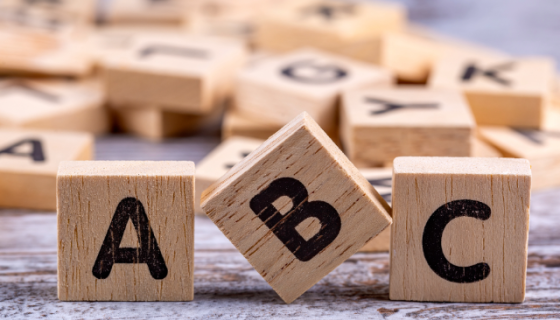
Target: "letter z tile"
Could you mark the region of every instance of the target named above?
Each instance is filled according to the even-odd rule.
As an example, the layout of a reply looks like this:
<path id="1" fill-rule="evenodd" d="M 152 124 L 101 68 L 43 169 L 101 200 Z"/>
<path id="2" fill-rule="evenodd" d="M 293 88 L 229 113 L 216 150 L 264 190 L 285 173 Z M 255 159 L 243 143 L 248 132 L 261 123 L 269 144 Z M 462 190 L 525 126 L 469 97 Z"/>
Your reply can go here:
<path id="1" fill-rule="evenodd" d="M 279 131 L 204 192 L 202 196 L 202 208 L 207 214 L 287 304 L 292 302 L 363 246 L 391 223 L 389 206 L 308 114 L 303 113 Z"/>

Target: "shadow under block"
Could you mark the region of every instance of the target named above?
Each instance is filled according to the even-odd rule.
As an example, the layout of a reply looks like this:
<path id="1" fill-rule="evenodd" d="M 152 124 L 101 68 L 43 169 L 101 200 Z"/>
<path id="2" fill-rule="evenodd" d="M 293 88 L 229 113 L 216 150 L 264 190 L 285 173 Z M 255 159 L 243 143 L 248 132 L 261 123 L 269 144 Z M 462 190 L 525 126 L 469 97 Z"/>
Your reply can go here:
<path id="1" fill-rule="evenodd" d="M 467 104 L 460 92 L 445 90 L 405 87 L 401 88 L 378 88 L 352 92 L 344 94 L 341 111 L 341 135 L 344 147 L 349 158 L 357 167 L 369 167 L 382 166 L 392 162 L 395 157 L 402 156 L 470 156 L 475 126 L 475 122 Z"/>
<path id="2" fill-rule="evenodd" d="M 326 53 L 313 49 L 303 49 L 285 55 L 265 58 L 241 71 L 238 76 L 235 97 L 235 105 L 238 112 L 252 118 L 274 123 L 284 125 L 302 112 L 307 112 L 325 131 L 329 132 L 337 125 L 337 108 L 341 93 L 345 90 L 354 90 L 377 86 L 389 86 L 392 82 L 392 75 L 387 70 Z"/>
<path id="3" fill-rule="evenodd" d="M 406 22 L 406 11 L 402 6 L 393 3 L 365 2 L 320 1 L 314 0 L 312 1 L 294 1 L 282 6 L 275 6 L 264 12 L 258 23 L 255 38 L 256 46 L 261 49 L 279 52 L 286 52 L 305 47 L 312 47 L 348 57 L 357 60 L 378 64 L 380 60 L 381 41 L 380 36 L 383 32 L 401 30 Z"/>
<path id="4" fill-rule="evenodd" d="M 194 168 L 193 162 L 90 161 L 86 162 L 61 162 L 57 180 L 58 218 L 58 298 L 63 301 L 189 301 L 193 299 L 194 251 Z"/>
<path id="5" fill-rule="evenodd" d="M 393 170 L 393 220 L 391 242 L 390 281 L 390 300 L 424 301 L 520 303 L 524 300 L 527 263 L 531 175 L 530 162 L 524 159 L 484 158 L 403 157 L 395 159 Z"/>
<path id="6" fill-rule="evenodd" d="M 93 156 L 94 139 L 92 135 L 81 133 L 60 133 L 30 130 L 8 129 L 0 129 L 0 207 L 20 208 L 42 210 L 56 210 L 56 178 L 58 166 L 61 161 L 76 160 L 90 160 Z"/>
<path id="7" fill-rule="evenodd" d="M 214 38 L 161 33 L 136 37 L 131 46 L 119 54 L 103 58 L 101 63 L 109 101 L 114 106 L 139 105 L 154 105 L 163 110 L 196 114 L 206 114 L 228 97 L 232 90 L 234 75 L 244 62 L 245 50 L 241 42 Z"/>
<path id="8" fill-rule="evenodd" d="M 207 189 L 229 171 L 232 167 L 243 159 L 262 144 L 264 140 L 255 139 L 240 137 L 233 137 L 224 141 L 215 149 L 197 164 L 196 170 L 195 207 L 195 213 L 200 214 L 204 214 L 200 206 L 200 199 L 203 191 Z"/>
<path id="9" fill-rule="evenodd" d="M 312 119 L 305 113 L 296 118 L 235 166 L 202 194 L 201 207 L 212 220 L 286 303 L 292 302 L 350 256 L 356 252 L 391 223 L 390 209 L 383 199 Z"/>
<path id="10" fill-rule="evenodd" d="M 544 125 L 546 111 L 550 108 L 551 86 L 554 80 L 555 68 L 554 61 L 547 58 L 513 58 L 477 57 L 449 57 L 437 63 L 430 78 L 429 85 L 434 88 L 461 90 L 465 94 L 478 125 L 493 125 L 532 128 L 540 128 Z"/>
<path id="11" fill-rule="evenodd" d="M 266 140 L 276 132 L 281 129 L 282 125 L 272 123 L 268 123 L 261 120 L 256 120 L 246 117 L 238 112 L 230 109 L 225 112 L 222 124 L 222 140 L 225 140 L 234 136 L 240 136 L 258 139 Z"/>
<path id="12" fill-rule="evenodd" d="M 368 168 L 366 169 L 359 169 L 360 172 L 374 188 L 387 202 L 389 206 L 391 205 L 392 195 L 392 168 Z M 388 252 L 390 248 L 390 240 L 391 228 L 386 228 L 374 238 L 367 242 L 366 245 L 359 250 L 361 252 Z"/>
<path id="13" fill-rule="evenodd" d="M 531 164 L 532 178 L 532 188 L 535 190 L 557 186 L 560 186 L 560 124 L 555 131 L 544 131 L 525 129 L 514 129 L 506 127 L 479 127 L 479 132 L 483 138 L 503 153 L 505 157 L 524 158 L 529 160 Z"/>
<path id="14" fill-rule="evenodd" d="M 101 83 L 91 80 L 74 81 L 70 80 L 33 80 L 21 78 L 9 78 L 5 80 L 0 80 L 0 127 L 27 128 L 46 130 L 78 131 L 99 134 L 108 132 L 111 126 L 108 111 L 104 106 L 105 95 Z"/>

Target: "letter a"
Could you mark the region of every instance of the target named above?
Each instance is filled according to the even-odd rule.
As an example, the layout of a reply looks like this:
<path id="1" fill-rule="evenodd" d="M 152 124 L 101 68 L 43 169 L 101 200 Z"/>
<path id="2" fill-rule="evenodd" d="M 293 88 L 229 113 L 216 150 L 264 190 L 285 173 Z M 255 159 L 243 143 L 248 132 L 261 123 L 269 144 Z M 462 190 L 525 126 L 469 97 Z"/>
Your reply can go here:
<path id="1" fill-rule="evenodd" d="M 5 154 L 9 154 L 17 156 L 29 157 L 33 159 L 34 162 L 41 162 L 45 161 L 44 153 L 43 150 L 42 145 L 40 141 L 36 139 L 24 139 L 4 149 L 0 150 L 0 155 Z M 29 153 L 22 153 L 16 152 L 16 148 L 27 143 L 31 144 L 33 150 Z"/>
<path id="2" fill-rule="evenodd" d="M 99 279 L 106 279 L 110 274 L 114 263 L 146 263 L 153 278 L 159 280 L 163 279 L 167 276 L 168 272 L 165 262 L 159 248 L 143 206 L 139 200 L 130 197 L 122 200 L 118 205 L 100 250 L 92 270 L 93 275 Z M 138 237 L 139 248 L 119 248 L 129 219 L 132 221 Z"/>

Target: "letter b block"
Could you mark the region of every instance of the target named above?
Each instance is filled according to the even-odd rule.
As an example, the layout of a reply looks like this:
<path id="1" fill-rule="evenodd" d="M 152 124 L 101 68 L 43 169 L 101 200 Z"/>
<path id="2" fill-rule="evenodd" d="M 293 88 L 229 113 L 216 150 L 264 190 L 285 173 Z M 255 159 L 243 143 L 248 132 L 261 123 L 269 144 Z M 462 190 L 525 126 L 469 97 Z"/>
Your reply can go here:
<path id="1" fill-rule="evenodd" d="M 393 219 L 391 247 L 390 300 L 465 302 L 487 302 L 518 303 L 524 301 L 527 257 L 531 174 L 530 163 L 524 159 L 486 158 L 459 158 L 401 157 L 394 160 L 393 185 Z"/>
<path id="2" fill-rule="evenodd" d="M 389 207 L 383 199 L 320 128 L 308 114 L 304 113 L 292 121 L 234 167 L 202 194 L 202 208 L 214 222 L 281 297 L 287 303 L 292 302 L 350 256 L 364 246 L 366 242 L 378 234 L 390 224 Z"/>
<path id="3" fill-rule="evenodd" d="M 58 295 L 60 300 L 67 301 L 188 301 L 193 299 L 194 187 L 194 163 L 188 162 L 65 162 L 61 163 L 57 179 L 58 191 Z"/>

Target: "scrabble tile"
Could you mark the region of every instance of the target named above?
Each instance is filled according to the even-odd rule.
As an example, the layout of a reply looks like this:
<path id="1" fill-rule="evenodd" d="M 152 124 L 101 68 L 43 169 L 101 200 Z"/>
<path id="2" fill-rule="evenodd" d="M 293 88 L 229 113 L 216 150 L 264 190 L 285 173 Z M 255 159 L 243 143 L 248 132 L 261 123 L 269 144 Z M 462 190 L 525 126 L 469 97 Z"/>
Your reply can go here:
<path id="1" fill-rule="evenodd" d="M 505 127 L 497 127 L 485 126 L 479 128 L 479 132 L 484 139 L 503 153 L 505 157 L 525 158 L 530 161 L 533 176 L 532 181 L 532 186 L 534 190 L 553 187 L 560 186 L 560 120 L 557 120 L 557 127 L 553 130 L 516 129 Z"/>
<path id="2" fill-rule="evenodd" d="M 235 136 L 239 136 L 260 139 L 267 139 L 280 129 L 282 126 L 274 123 L 270 123 L 260 120 L 260 121 L 247 117 L 235 110 L 230 109 L 225 112 L 222 124 L 222 141 Z"/>
<path id="3" fill-rule="evenodd" d="M 88 75 L 92 70 L 93 65 L 92 60 L 84 46 L 85 31 L 76 17 L 67 14 L 51 11 L 46 11 L 31 7 L 22 8 L 0 5 L 0 48 L 0 74 L 36 74 L 54 76 L 67 76 L 82 77 Z"/>
<path id="4" fill-rule="evenodd" d="M 255 41 L 258 48 L 279 52 L 286 52 L 296 49 L 309 46 L 370 63 L 379 63 L 380 49 L 380 36 L 383 32 L 402 29 L 406 20 L 406 12 L 402 6 L 392 3 L 368 2 L 351 2 L 320 0 L 312 0 L 310 1 L 293 1 L 284 6 L 273 6 L 263 14 L 257 27 Z"/>
<path id="5" fill-rule="evenodd" d="M 341 115 L 341 134 L 346 153 L 354 164 L 359 167 L 369 167 L 382 166 L 391 162 L 397 156 L 470 156 L 472 139 L 474 133 L 475 123 L 467 104 L 460 93 L 455 91 L 409 87 L 400 88 L 378 88 L 352 92 L 344 94 Z"/>
<path id="6" fill-rule="evenodd" d="M 365 168 L 359 170 L 360 172 L 382 197 L 386 200 L 389 205 L 391 205 L 392 195 L 392 168 Z M 390 242 L 391 228 L 386 228 L 377 236 L 366 243 L 367 244 L 358 251 L 362 252 L 387 252 L 390 248 Z"/>
<path id="7" fill-rule="evenodd" d="M 473 157 L 501 157 L 503 156 L 501 152 L 491 144 L 486 141 L 482 138 L 478 137 L 473 137 L 471 153 L 472 158 Z"/>
<path id="8" fill-rule="evenodd" d="M 93 136 L 83 133 L 60 133 L 32 130 L 8 129 L 0 128 L 0 207 L 21 208 L 43 210 L 56 210 L 56 178 L 58 166 L 61 161 L 72 160 L 90 160 L 93 156 Z"/>
<path id="9" fill-rule="evenodd" d="M 529 161 L 523 159 L 408 157 L 395 158 L 393 170 L 393 219 L 391 241 L 390 281 L 389 296 L 391 300 L 458 302 L 479 302 L 518 303 L 523 302 L 525 294 L 531 173 Z"/>
<path id="10" fill-rule="evenodd" d="M 239 163 L 203 193 L 201 201 L 202 208 L 209 217 L 248 260 L 287 304 L 293 301 L 389 225 L 391 220 L 388 213 L 389 207 L 383 199 L 319 127 L 309 115 L 302 113 Z"/>
<path id="11" fill-rule="evenodd" d="M 436 62 L 446 57 L 468 54 L 472 56 L 491 56 L 507 58 L 507 55 L 494 49 L 487 48 L 479 45 L 449 38 L 438 34 L 430 30 L 416 26 L 408 26 L 405 30 L 382 33 L 381 40 L 381 50 L 380 65 L 389 69 L 394 72 L 400 82 L 407 83 L 425 84 L 427 81 L 433 66 Z"/>
<path id="12" fill-rule="evenodd" d="M 58 218 L 58 298 L 62 301 L 189 301 L 193 299 L 194 253 L 194 164 L 190 162 L 173 162 L 90 161 L 86 162 L 61 162 L 57 180 Z"/>
<path id="13" fill-rule="evenodd" d="M 195 204 L 195 212 L 198 214 L 204 214 L 200 206 L 200 199 L 203 191 L 208 188 L 231 169 L 239 162 L 262 144 L 264 140 L 241 137 L 233 137 L 224 141 L 215 149 L 197 164 L 196 173 Z"/>
<path id="14" fill-rule="evenodd" d="M 146 0 L 112 0 L 107 2 L 102 6 L 101 17 L 101 22 L 114 24 L 117 23 L 133 23 L 170 24 L 180 24 L 182 20 L 186 1 L 182 0 L 166 0 L 162 1 Z"/>
<path id="15" fill-rule="evenodd" d="M 236 41 L 212 38 L 171 34 L 167 35 L 147 35 L 136 38 L 131 48 L 122 53 L 102 60 L 104 78 L 107 84 L 108 96 L 110 103 L 115 106 L 138 105 L 154 105 L 163 110 L 196 114 L 205 114 L 211 112 L 213 108 L 223 102 L 232 90 L 234 73 L 243 63 L 245 55 L 245 50 L 241 44 Z"/>
<path id="16" fill-rule="evenodd" d="M 111 127 L 108 111 L 104 106 L 105 95 L 101 83 L 95 79 L 77 80 L 38 80 L 22 78 L 6 78 L 0 81 L 0 127 L 26 128 L 50 130 L 79 131 L 100 134 L 108 132 Z"/>
<path id="17" fill-rule="evenodd" d="M 494 57 L 458 57 L 445 58 L 437 63 L 430 78 L 430 86 L 436 88 L 445 88 L 463 91 L 470 105 L 478 125 L 510 126 L 528 128 L 541 128 L 545 118 L 545 113 L 549 106 L 550 88 L 553 80 L 555 67 L 551 59 L 538 57 L 498 59 Z"/>
<path id="18" fill-rule="evenodd" d="M 337 106 L 342 91 L 358 89 L 375 86 L 389 86 L 392 81 L 392 75 L 386 70 L 312 49 L 303 49 L 285 55 L 264 59 L 240 71 L 236 84 L 235 101 L 236 109 L 241 113 L 254 118 L 273 123 L 284 125 L 303 111 L 308 112 L 319 124 L 326 131 L 331 132 L 337 123 Z"/>

